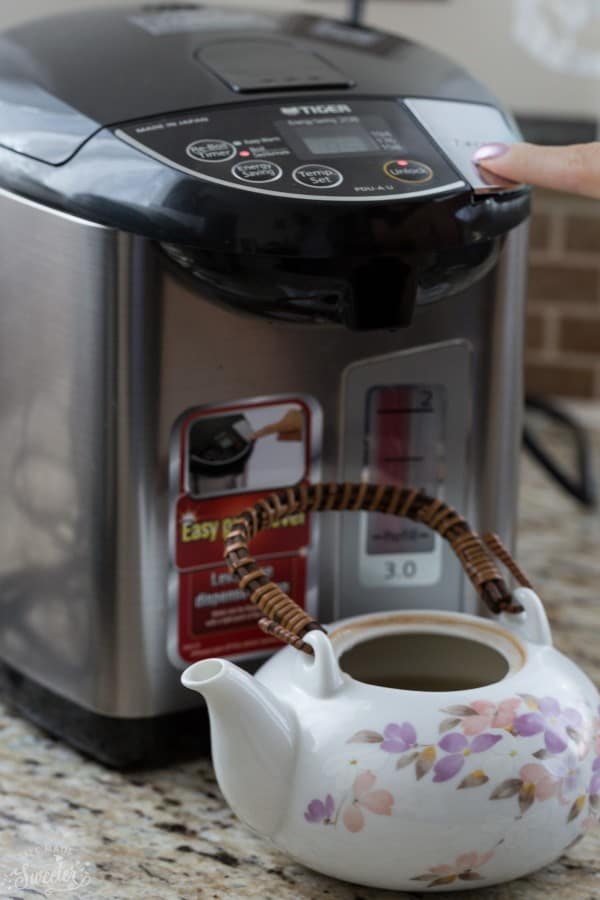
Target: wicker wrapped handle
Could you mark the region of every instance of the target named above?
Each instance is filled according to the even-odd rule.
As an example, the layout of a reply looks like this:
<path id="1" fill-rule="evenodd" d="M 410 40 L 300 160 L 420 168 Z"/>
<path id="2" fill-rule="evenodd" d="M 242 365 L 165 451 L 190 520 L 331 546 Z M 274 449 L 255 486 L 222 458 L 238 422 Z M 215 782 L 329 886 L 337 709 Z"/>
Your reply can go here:
<path id="1" fill-rule="evenodd" d="M 240 586 L 265 615 L 258 623 L 262 630 L 309 654 L 313 653 L 312 647 L 302 640 L 309 630 L 325 630 L 273 582 L 269 580 L 248 550 L 248 542 L 259 532 L 286 516 L 296 513 L 337 510 L 377 512 L 406 518 L 425 524 L 448 541 L 481 598 L 494 614 L 523 612 L 522 607 L 514 603 L 510 592 L 497 567 L 494 557 L 500 560 L 522 586 L 532 587 L 528 580 L 496 536 L 487 534 L 483 539 L 473 532 L 464 518 L 441 500 L 432 498 L 416 489 L 394 485 L 331 483 L 310 485 L 303 484 L 272 493 L 242 512 L 235 520 L 225 542 L 225 557 L 231 573 L 238 579 Z"/>

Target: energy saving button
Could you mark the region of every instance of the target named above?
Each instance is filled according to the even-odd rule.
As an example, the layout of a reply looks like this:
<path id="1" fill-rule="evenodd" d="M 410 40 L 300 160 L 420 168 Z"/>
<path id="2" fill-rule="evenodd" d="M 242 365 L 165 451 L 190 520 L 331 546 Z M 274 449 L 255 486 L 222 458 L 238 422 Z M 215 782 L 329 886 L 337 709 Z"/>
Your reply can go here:
<path id="1" fill-rule="evenodd" d="M 302 186 L 317 189 L 328 189 L 333 188 L 341 184 L 343 180 L 342 174 L 337 170 L 327 165 L 313 164 L 305 164 L 295 169 L 292 174 L 295 181 Z"/>
<path id="2" fill-rule="evenodd" d="M 429 181 L 433 178 L 433 170 L 427 165 L 417 161 L 405 159 L 396 159 L 386 162 L 383 168 L 386 175 L 394 180 L 406 183 L 425 183 Z"/>
<path id="3" fill-rule="evenodd" d="M 278 180 L 282 175 L 282 170 L 280 166 L 273 162 L 264 160 L 245 160 L 234 165 L 231 170 L 233 175 L 240 180 L 249 183 L 258 184 L 272 182 Z"/>
<path id="4" fill-rule="evenodd" d="M 188 156 L 197 161 L 205 163 L 219 163 L 228 161 L 232 159 L 236 156 L 237 151 L 233 144 L 223 140 L 217 139 L 203 139 L 192 142 L 185 150 Z"/>

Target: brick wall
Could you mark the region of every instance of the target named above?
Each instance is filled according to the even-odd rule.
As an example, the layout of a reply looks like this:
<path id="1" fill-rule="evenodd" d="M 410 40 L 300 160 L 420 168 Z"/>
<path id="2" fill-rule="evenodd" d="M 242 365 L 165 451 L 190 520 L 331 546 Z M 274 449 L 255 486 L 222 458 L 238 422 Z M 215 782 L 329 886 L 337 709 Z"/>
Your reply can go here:
<path id="1" fill-rule="evenodd" d="M 526 388 L 532 392 L 567 396 L 600 398 L 600 202 L 541 191 L 534 194 L 531 243 L 527 330 L 526 369 Z"/>

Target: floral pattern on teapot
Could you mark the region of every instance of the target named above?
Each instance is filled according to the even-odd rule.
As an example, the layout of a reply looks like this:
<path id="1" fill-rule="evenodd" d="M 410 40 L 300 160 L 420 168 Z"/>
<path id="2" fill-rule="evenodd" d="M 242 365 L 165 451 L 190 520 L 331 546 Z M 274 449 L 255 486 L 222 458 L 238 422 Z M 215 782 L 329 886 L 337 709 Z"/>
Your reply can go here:
<path id="1" fill-rule="evenodd" d="M 495 855 L 495 848 L 485 853 L 479 853 L 472 851 L 458 856 L 452 864 L 442 864 L 432 867 L 424 874 L 413 877 L 411 881 L 427 882 L 426 887 L 430 888 L 450 885 L 458 880 L 468 882 L 483 880 L 485 876 L 479 872 Z"/>
<path id="2" fill-rule="evenodd" d="M 555 698 L 524 694 L 495 703 L 482 699 L 469 704 L 446 707 L 440 710 L 446 717 L 438 724 L 438 737 L 432 741 L 421 742 L 412 722 L 387 723 L 381 732 L 367 729 L 356 732 L 345 743 L 377 745 L 386 758 L 397 757 L 394 770 L 412 770 L 418 783 L 431 774 L 431 783 L 456 782 L 457 790 L 478 789 L 491 782 L 485 770 L 487 753 L 502 742 L 506 742 L 508 755 L 515 757 L 519 755 L 516 748 L 524 739 L 539 738 L 539 747 L 531 753 L 532 761 L 521 766 L 517 776 L 491 786 L 490 801 L 515 801 L 515 818 L 522 818 L 533 805 L 552 801 L 564 805 L 567 824 L 579 818 L 587 807 L 588 815 L 582 822 L 583 831 L 589 830 L 600 815 L 600 705 L 593 730 L 586 725 L 586 718 L 574 707 L 561 705 Z M 390 816 L 394 802 L 393 792 L 376 785 L 378 775 L 370 768 L 356 776 L 351 790 L 337 802 L 329 792 L 324 799 L 315 798 L 308 805 L 304 818 L 308 823 L 337 826 L 340 817 L 347 831 L 358 832 L 367 825 L 368 813 Z M 475 880 L 473 872 L 491 858 L 493 851 L 479 856 L 473 851 L 458 858 L 452 869 L 447 866 L 434 868 L 415 879 L 424 881 L 430 878 L 438 885 L 459 879 Z M 592 751 L 595 755 L 589 784 L 582 785 L 582 763 Z M 478 863 L 461 868 L 464 860 L 477 857 Z M 477 766 L 465 773 L 472 757 Z M 437 877 L 451 879 L 446 882 L 435 881 Z"/>
<path id="3" fill-rule="evenodd" d="M 356 777 L 353 784 L 351 793 L 345 796 L 337 809 L 332 795 L 328 794 L 323 801 L 316 799 L 310 802 L 304 816 L 306 821 L 336 826 L 338 818 L 341 812 L 343 822 L 347 830 L 354 833 L 363 829 L 365 823 L 364 810 L 379 815 L 390 815 L 394 800 L 392 794 L 386 790 L 373 790 L 376 782 L 376 775 L 368 770 Z"/>

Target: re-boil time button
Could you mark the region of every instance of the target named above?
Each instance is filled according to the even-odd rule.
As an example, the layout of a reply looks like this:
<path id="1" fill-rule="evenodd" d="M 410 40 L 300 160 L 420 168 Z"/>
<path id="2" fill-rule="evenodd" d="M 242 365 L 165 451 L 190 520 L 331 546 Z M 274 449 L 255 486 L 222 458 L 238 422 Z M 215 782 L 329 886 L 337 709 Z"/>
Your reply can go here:
<path id="1" fill-rule="evenodd" d="M 433 170 L 427 165 L 418 161 L 403 159 L 396 159 L 386 162 L 383 168 L 386 175 L 395 180 L 406 183 L 424 183 L 430 181 L 433 177 Z"/>
<path id="2" fill-rule="evenodd" d="M 207 163 L 219 163 L 228 161 L 232 159 L 236 156 L 237 151 L 234 145 L 226 141 L 218 139 L 200 139 L 190 144 L 186 149 L 187 155 L 200 162 Z"/>
<path id="3" fill-rule="evenodd" d="M 238 163 L 232 167 L 232 173 L 235 177 L 244 182 L 258 184 L 272 182 L 278 180 L 282 175 L 282 170 L 280 166 L 273 162 L 265 160 L 246 160 Z"/>
<path id="4" fill-rule="evenodd" d="M 342 174 L 337 170 L 326 165 L 312 164 L 305 164 L 295 169 L 292 174 L 295 181 L 302 186 L 318 189 L 326 189 L 333 188 L 341 184 L 343 180 Z"/>

